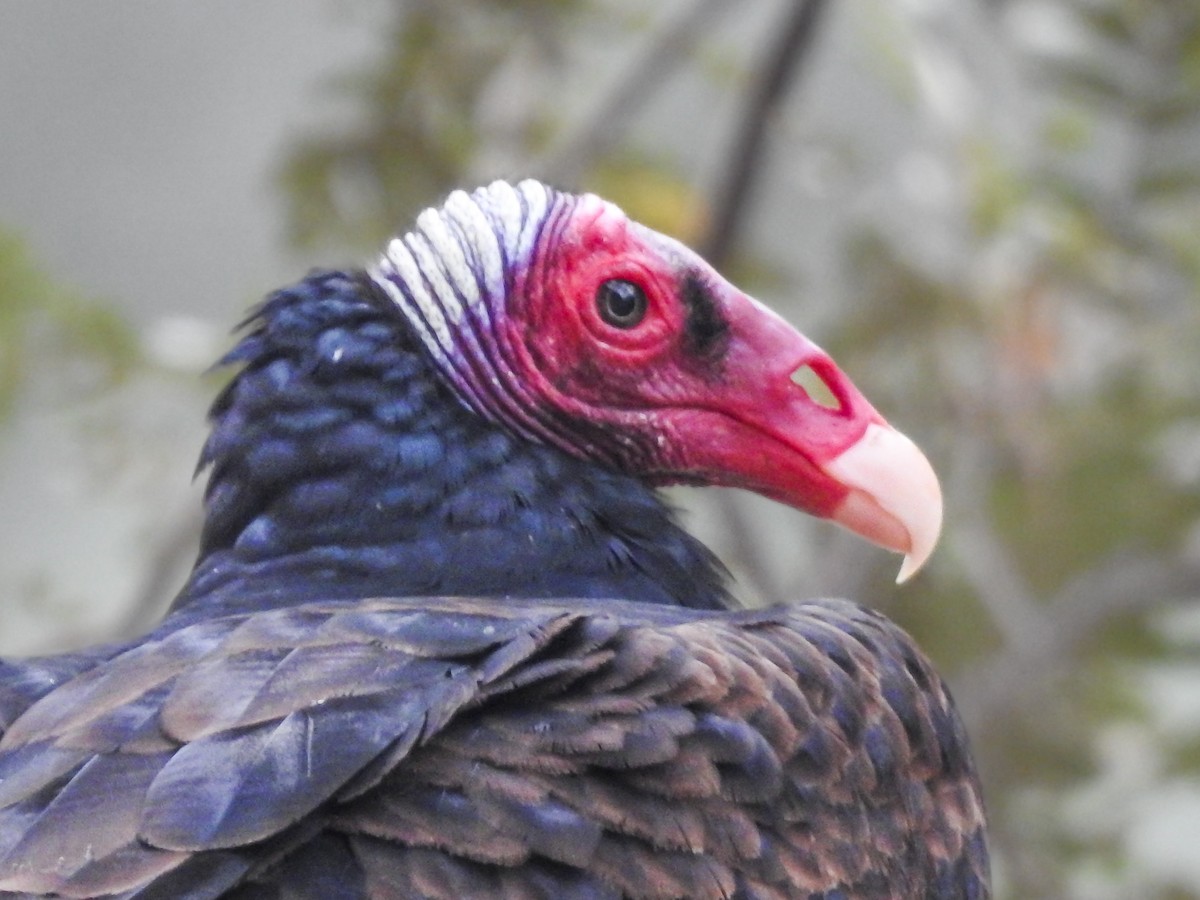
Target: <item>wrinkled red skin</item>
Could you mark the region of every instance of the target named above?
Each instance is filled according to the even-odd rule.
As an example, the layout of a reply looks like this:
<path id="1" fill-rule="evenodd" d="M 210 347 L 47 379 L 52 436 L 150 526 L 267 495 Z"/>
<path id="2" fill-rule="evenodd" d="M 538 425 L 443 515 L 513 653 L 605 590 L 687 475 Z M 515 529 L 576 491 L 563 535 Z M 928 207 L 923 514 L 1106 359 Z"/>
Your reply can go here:
<path id="1" fill-rule="evenodd" d="M 502 340 L 520 381 L 540 403 L 539 418 L 554 422 L 564 449 L 601 458 L 659 484 L 701 481 L 749 489 L 819 516 L 830 516 L 847 495 L 847 488 L 822 471 L 822 466 L 861 439 L 869 423 L 884 421 L 824 352 L 772 312 L 733 287 L 685 246 L 629 221 L 618 210 L 594 197 L 585 195 L 575 205 L 552 215 L 529 263 L 511 292 Z M 718 358 L 698 355 L 687 339 L 687 311 L 683 286 L 688 276 L 702 281 L 728 329 Z M 597 287 L 615 277 L 640 284 L 648 300 L 647 314 L 637 326 L 624 330 L 603 322 L 596 308 Z M 821 377 L 838 402 L 835 409 L 816 403 L 791 377 L 805 364 Z"/>

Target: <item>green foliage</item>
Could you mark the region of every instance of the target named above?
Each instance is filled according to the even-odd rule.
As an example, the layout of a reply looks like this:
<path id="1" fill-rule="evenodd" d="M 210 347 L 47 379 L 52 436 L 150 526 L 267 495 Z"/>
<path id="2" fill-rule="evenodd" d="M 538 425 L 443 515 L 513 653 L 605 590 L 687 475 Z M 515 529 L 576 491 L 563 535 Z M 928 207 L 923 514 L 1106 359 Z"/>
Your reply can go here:
<path id="1" fill-rule="evenodd" d="M 88 383 L 102 388 L 127 376 L 140 357 L 136 337 L 122 318 L 109 306 L 85 299 L 57 284 L 33 262 L 24 244 L 16 234 L 0 227 L 0 417 L 9 413 L 33 366 L 51 359 L 58 364 L 74 360 L 88 363 Z"/>
<path id="2" fill-rule="evenodd" d="M 586 0 L 523 0 L 498 4 L 489 0 L 426 0 L 393 6 L 382 64 L 368 67 L 341 83 L 359 102 L 362 114 L 355 126 L 339 134 L 315 136 L 299 142 L 290 153 L 280 176 L 291 206 L 289 218 L 294 242 L 304 247 L 329 238 L 355 246 L 376 246 L 411 215 L 461 183 L 488 141 L 487 104 L 506 105 L 511 99 L 490 93 L 501 70 L 519 51 L 558 56 L 564 34 L 590 5 Z M 517 125 L 521 142 L 529 149 L 547 132 L 546 120 L 535 118 Z"/>
<path id="3" fill-rule="evenodd" d="M 566 66 L 570 39 L 584 28 L 615 38 L 647 28 L 646 14 L 597 7 L 593 0 L 530 0 L 501 4 L 483 0 L 428 1 L 395 5 L 382 61 L 340 81 L 340 88 L 355 98 L 362 115 L 351 129 L 308 137 L 292 146 L 280 173 L 281 185 L 290 207 L 288 218 L 292 240 L 304 248 L 325 241 L 361 249 L 376 247 L 414 214 L 452 189 L 492 177 L 493 164 L 486 159 L 502 143 L 509 154 L 523 160 L 543 155 L 563 133 L 559 114 L 548 107 L 506 95 L 497 85 L 511 65 L 534 65 L 547 78 Z M 680 176 L 674 160 L 621 145 L 584 169 L 574 186 L 600 192 L 652 227 L 688 240 L 699 240 L 707 227 L 706 208 L 698 189 Z M 497 125 L 493 114 L 499 108 L 510 119 Z M 729 60 L 719 76 L 727 79 Z"/>
<path id="4" fill-rule="evenodd" d="M 649 159 L 639 154 L 616 154 L 601 161 L 588 178 L 588 188 L 620 205 L 630 216 L 652 228 L 691 242 L 699 241 L 707 227 L 705 202 L 694 186 L 683 179 L 668 162 Z"/>

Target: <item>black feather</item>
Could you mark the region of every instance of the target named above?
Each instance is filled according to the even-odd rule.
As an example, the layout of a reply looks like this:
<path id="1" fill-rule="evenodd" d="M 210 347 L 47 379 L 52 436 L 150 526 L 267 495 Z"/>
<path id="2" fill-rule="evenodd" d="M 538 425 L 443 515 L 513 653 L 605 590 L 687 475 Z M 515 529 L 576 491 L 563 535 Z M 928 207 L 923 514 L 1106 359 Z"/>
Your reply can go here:
<path id="1" fill-rule="evenodd" d="M 878 615 L 836 601 L 754 612 L 728 612 L 723 570 L 648 487 L 628 475 L 523 440 L 467 410 L 447 387 L 391 301 L 362 273 L 322 272 L 271 296 L 248 321 L 249 332 L 224 361 L 241 368 L 216 400 L 200 465 L 210 470 L 200 559 L 168 618 L 144 640 L 59 658 L 0 664 L 0 895 L 282 898 L 446 897 L 571 898 L 887 897 L 983 898 L 988 891 L 982 808 L 962 726 L 939 679 L 906 635 Z M 687 351 L 717 368 L 728 328 L 699 276 L 684 280 Z"/>

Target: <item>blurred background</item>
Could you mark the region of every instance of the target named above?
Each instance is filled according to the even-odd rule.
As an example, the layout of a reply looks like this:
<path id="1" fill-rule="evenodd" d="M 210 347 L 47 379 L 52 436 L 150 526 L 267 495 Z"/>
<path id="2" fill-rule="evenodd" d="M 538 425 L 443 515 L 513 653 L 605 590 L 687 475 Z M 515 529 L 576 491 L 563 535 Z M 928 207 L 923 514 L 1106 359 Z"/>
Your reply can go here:
<path id="1" fill-rule="evenodd" d="M 1193 0 L 511 0 L 241 0 L 76 2 L 0 0 L 0 653 L 47 652 L 136 632 L 156 618 L 188 571 L 198 530 L 199 484 L 189 480 L 220 373 L 204 374 L 248 305 L 313 266 L 368 264 L 385 239 L 452 188 L 525 175 L 606 195 L 643 222 L 682 238 L 829 350 L 880 410 L 924 448 L 941 474 L 948 506 L 943 544 L 921 577 L 896 589 L 896 560 L 798 514 L 735 492 L 672 492 L 689 522 L 729 563 L 748 604 L 836 593 L 879 607 L 913 632 L 951 682 L 975 742 L 991 810 L 998 896 L 1006 898 L 1200 898 L 1200 146 L 1200 6 Z"/>

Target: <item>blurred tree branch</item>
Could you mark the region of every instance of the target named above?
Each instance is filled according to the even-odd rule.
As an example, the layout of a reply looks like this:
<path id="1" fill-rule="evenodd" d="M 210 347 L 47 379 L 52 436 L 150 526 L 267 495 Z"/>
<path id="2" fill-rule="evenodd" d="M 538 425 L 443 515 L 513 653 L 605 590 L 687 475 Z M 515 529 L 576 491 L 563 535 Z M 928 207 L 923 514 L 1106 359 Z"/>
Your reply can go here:
<path id="1" fill-rule="evenodd" d="M 727 263 L 744 224 L 756 183 L 765 172 L 763 161 L 767 133 L 777 111 L 803 69 L 803 62 L 814 45 L 816 30 L 826 0 L 798 0 L 787 10 L 778 29 L 773 29 L 760 65 L 754 72 L 745 91 L 741 115 L 735 127 L 729 150 L 718 174 L 718 184 L 711 205 L 711 226 L 700 244 L 700 251 L 713 266 L 719 269 Z M 787 599 L 786 587 L 776 576 L 762 549 L 740 497 L 722 491 L 715 500 L 727 522 L 733 556 L 763 602 L 777 602 Z"/>
<path id="2" fill-rule="evenodd" d="M 1078 665 L 1078 657 L 1102 630 L 1121 618 L 1195 601 L 1200 597 L 1200 564 L 1181 562 L 1167 554 L 1114 553 L 1093 568 L 1076 576 L 1047 602 L 1037 624 L 1038 638 L 1008 645 L 958 678 L 956 693 L 971 732 L 983 746 L 982 736 L 1036 707 L 1031 698 L 1047 696 L 1060 676 Z"/>
<path id="3" fill-rule="evenodd" d="M 629 121 L 641 106 L 653 97 L 656 91 L 675 69 L 692 60 L 697 43 L 718 15 L 731 5 L 730 0 L 698 0 L 684 8 L 674 21 L 666 23 L 646 44 L 638 56 L 610 87 L 595 109 L 566 134 L 558 139 L 550 150 L 531 166 L 532 171 L 541 172 L 548 180 L 574 185 L 588 169 L 615 149 L 624 137 Z"/>
<path id="4" fill-rule="evenodd" d="M 701 252 L 714 267 L 720 268 L 726 264 L 738 236 L 743 229 L 746 212 L 757 180 L 766 172 L 763 163 L 766 135 L 780 105 L 786 97 L 812 48 L 825 0 L 797 0 L 790 6 L 763 57 L 763 63 L 756 71 L 747 89 L 741 118 L 735 129 L 732 146 L 718 179 L 718 184 L 712 204 L 712 225 L 701 245 Z"/>

